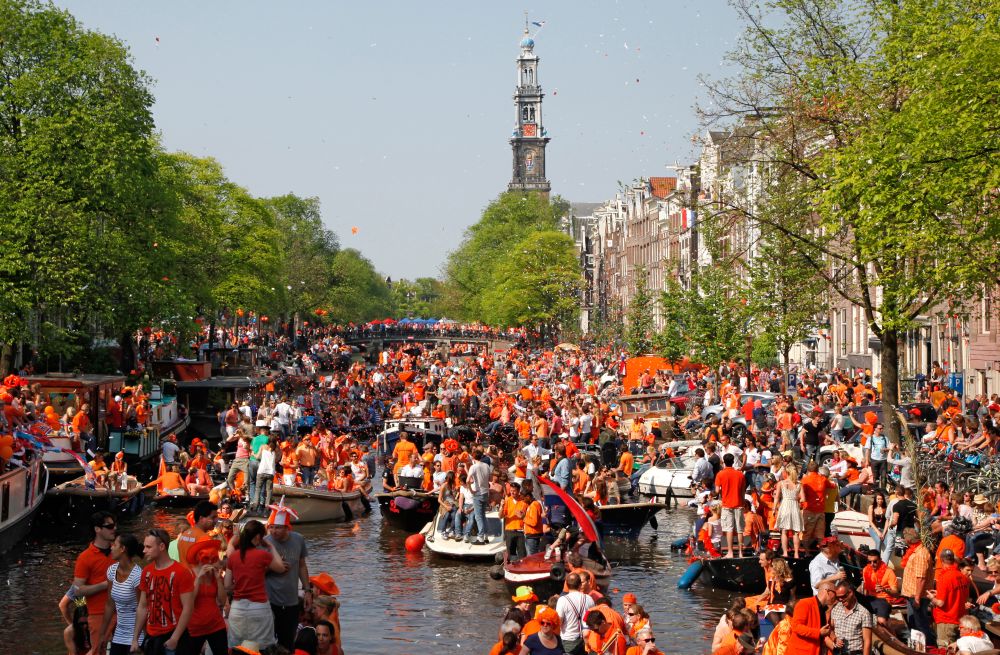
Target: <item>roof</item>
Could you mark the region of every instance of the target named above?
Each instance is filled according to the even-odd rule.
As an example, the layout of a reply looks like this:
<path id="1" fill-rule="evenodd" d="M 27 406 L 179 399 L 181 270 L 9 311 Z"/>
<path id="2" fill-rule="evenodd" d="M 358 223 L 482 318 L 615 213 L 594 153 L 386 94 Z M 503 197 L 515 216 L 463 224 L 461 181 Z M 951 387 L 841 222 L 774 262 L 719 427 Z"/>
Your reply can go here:
<path id="1" fill-rule="evenodd" d="M 677 188 L 677 177 L 650 177 L 649 180 L 652 195 L 658 198 L 665 198 Z"/>

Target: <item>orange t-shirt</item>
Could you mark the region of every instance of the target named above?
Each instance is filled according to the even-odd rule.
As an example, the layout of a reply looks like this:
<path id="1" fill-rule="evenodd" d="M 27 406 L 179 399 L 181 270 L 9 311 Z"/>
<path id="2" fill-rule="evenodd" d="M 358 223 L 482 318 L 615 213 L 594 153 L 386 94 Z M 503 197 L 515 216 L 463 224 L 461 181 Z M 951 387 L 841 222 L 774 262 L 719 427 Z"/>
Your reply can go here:
<path id="1" fill-rule="evenodd" d="M 726 467 L 716 476 L 715 483 L 720 491 L 720 498 L 723 508 L 735 509 L 743 506 L 747 483 L 744 474 L 736 469 L 731 467 Z"/>
<path id="2" fill-rule="evenodd" d="M 619 469 L 628 475 L 631 475 L 633 471 L 634 461 L 634 456 L 630 452 L 626 451 L 621 455 L 619 463 Z"/>
<path id="3" fill-rule="evenodd" d="M 392 455 L 395 462 L 393 470 L 395 475 L 402 468 L 408 465 L 412 455 L 417 454 L 417 448 L 412 442 L 400 440 L 394 448 Z"/>
<path id="4" fill-rule="evenodd" d="M 514 531 L 523 530 L 524 519 L 517 514 L 527 511 L 527 503 L 521 500 L 508 496 L 504 500 L 501 506 L 500 515 L 504 520 L 504 530 Z"/>
<path id="5" fill-rule="evenodd" d="M 806 505 L 803 510 L 816 513 L 824 513 L 825 509 L 825 504 L 826 492 L 829 487 L 836 484 L 817 472 L 811 472 L 802 477 L 801 482 L 803 488 L 806 501 Z"/>
<path id="6" fill-rule="evenodd" d="M 944 537 L 941 541 L 936 551 L 935 558 L 935 575 L 942 567 L 940 556 L 944 550 L 948 549 L 953 550 L 956 560 L 961 559 L 965 553 L 965 542 L 962 538 L 952 534 Z"/>
<path id="7" fill-rule="evenodd" d="M 90 430 L 91 426 L 90 420 L 86 413 L 78 411 L 74 416 L 72 423 L 72 428 L 75 434 L 79 434 Z"/>
<path id="8" fill-rule="evenodd" d="M 543 509 L 540 501 L 534 500 L 527 507 L 526 513 L 523 522 L 524 532 L 526 536 L 534 536 L 543 534 Z"/>
<path id="9" fill-rule="evenodd" d="M 85 585 L 92 585 L 107 581 L 107 570 L 115 561 L 109 554 L 105 554 L 92 544 L 76 558 L 73 577 L 83 579 Z M 103 613 L 109 592 L 105 590 L 87 597 L 87 603 L 88 613 L 99 616 Z"/>

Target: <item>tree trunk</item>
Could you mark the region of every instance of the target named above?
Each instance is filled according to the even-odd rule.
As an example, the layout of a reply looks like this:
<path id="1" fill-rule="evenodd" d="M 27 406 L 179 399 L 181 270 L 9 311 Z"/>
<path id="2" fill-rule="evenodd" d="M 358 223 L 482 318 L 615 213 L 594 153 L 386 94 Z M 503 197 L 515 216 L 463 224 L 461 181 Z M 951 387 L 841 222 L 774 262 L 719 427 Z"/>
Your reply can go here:
<path id="1" fill-rule="evenodd" d="M 783 360 L 783 372 L 781 380 L 781 385 L 782 393 L 789 393 L 787 386 L 789 371 L 790 373 L 790 351 L 791 347 L 789 345 L 785 345 L 782 352 Z"/>
<path id="2" fill-rule="evenodd" d="M 881 380 L 883 419 L 887 438 L 892 444 L 900 445 L 901 427 L 896 411 L 899 401 L 899 370 L 898 331 L 891 329 L 884 329 L 879 336 L 881 343 Z"/>
<path id="3" fill-rule="evenodd" d="M 119 363 L 121 372 L 127 372 L 137 368 L 137 363 L 136 348 L 132 334 L 125 332 L 120 339 L 120 359 Z"/>
<path id="4" fill-rule="evenodd" d="M 5 342 L 0 348 L 0 377 L 6 377 L 11 371 L 13 360 L 13 345 Z"/>

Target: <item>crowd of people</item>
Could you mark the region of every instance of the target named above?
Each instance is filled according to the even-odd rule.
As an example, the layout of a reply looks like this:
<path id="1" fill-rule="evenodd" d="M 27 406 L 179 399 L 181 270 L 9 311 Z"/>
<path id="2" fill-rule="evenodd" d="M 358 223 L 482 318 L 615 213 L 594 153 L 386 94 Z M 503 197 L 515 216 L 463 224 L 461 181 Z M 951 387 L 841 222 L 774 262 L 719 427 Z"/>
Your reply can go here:
<path id="1" fill-rule="evenodd" d="M 72 583 L 59 605 L 67 625 L 64 634 L 67 652 L 78 655 L 125 655 L 129 653 L 200 655 L 206 643 L 213 653 L 324 655 L 342 654 L 337 583 L 327 571 L 310 576 L 306 540 L 291 528 L 295 512 L 276 505 L 267 521 L 248 520 L 236 535 L 227 517 L 231 508 L 202 500 L 188 516 L 174 540 L 163 528 L 154 528 L 140 536 L 119 532 L 114 514 L 101 510 L 92 516 L 93 541 L 75 562 Z"/>
<path id="2" fill-rule="evenodd" d="M 344 491 L 360 488 L 366 497 L 376 473 L 376 451 L 356 431 L 389 418 L 436 418 L 445 423 L 449 437 L 420 444 L 402 434 L 383 467 L 382 488 L 393 491 L 406 478 L 440 499 L 437 539 L 485 540 L 485 511 L 498 509 L 511 560 L 540 552 L 567 563 L 566 592 L 540 602 L 531 589 L 519 589 L 493 649 L 498 653 L 657 653 L 650 617 L 633 601 L 618 608 L 580 564 L 582 558 L 601 558 L 560 505 L 542 502 L 543 478 L 571 493 L 599 526 L 602 507 L 636 499 L 636 479 L 643 469 L 678 454 L 660 444 L 682 436 L 702 442 L 690 455 L 700 541 L 707 553 L 723 557 L 760 556 L 767 575 L 767 591 L 724 616 L 713 649 L 724 655 L 753 652 L 870 652 L 870 630 L 900 608 L 929 645 L 968 644 L 978 633 L 960 598 L 987 603 L 955 571 L 990 579 L 1000 567 L 990 556 L 990 535 L 1000 520 L 989 498 L 953 496 L 947 488 L 917 489 L 913 462 L 886 438 L 883 422 L 871 406 L 880 400 L 879 386 L 867 371 L 803 372 L 791 389 L 782 370 L 691 367 L 678 375 L 643 370 L 630 392 L 686 397 L 685 408 L 649 422 L 627 421 L 619 401 L 628 358 L 607 348 L 535 350 L 523 343 L 501 353 L 473 344 L 443 349 L 402 343 L 331 373 L 322 369 L 331 354 L 344 352 L 343 334 L 327 330 L 270 342 L 309 374 L 307 384 L 295 389 L 271 390 L 259 407 L 247 401 L 219 412 L 220 446 L 214 454 L 203 440 L 164 444 L 164 464 L 177 475 L 169 482 L 187 493 L 204 493 L 225 511 L 241 503 L 251 515 L 266 514 L 274 481 Z M 213 603 L 228 612 L 227 643 L 263 638 L 255 632 L 269 603 L 276 635 L 292 621 L 275 613 L 284 603 L 236 585 L 238 605 L 220 591 L 243 570 L 269 581 L 288 558 L 273 546 L 275 526 L 228 536 L 224 520 L 213 527 L 222 537 L 223 566 L 198 578 L 215 592 Z M 963 414 L 958 397 L 930 379 L 919 399 L 934 408 L 934 415 L 915 405 L 908 416 L 918 438 L 959 448 L 994 447 L 1000 408 L 995 398 L 971 401 Z M 840 543 L 830 528 L 835 512 L 848 505 L 868 512 L 873 546 L 856 587 L 838 565 Z M 806 556 L 830 574 L 810 580 L 813 594 L 796 599 L 787 561 Z M 929 554 L 916 534 L 919 507 L 926 507 L 945 546 Z M 170 540 L 152 535 L 147 558 L 169 552 Z M 225 475 L 225 485 L 212 485 L 199 471 Z M 304 603 L 295 624 L 308 625 L 311 602 Z M 76 581 L 76 596 L 87 596 L 91 582 Z M 288 649 L 295 635 L 286 630 L 277 643 Z M 703 408 L 719 405 L 722 411 L 706 421 Z M 770 394 L 768 401 L 746 397 L 751 391 Z M 898 576 L 894 554 L 909 564 Z M 762 622 L 771 638 L 760 644 Z M 219 454 L 229 444 L 232 460 Z M 233 333 L 222 339 L 253 339 Z M 776 531 L 780 547 L 768 539 Z"/>

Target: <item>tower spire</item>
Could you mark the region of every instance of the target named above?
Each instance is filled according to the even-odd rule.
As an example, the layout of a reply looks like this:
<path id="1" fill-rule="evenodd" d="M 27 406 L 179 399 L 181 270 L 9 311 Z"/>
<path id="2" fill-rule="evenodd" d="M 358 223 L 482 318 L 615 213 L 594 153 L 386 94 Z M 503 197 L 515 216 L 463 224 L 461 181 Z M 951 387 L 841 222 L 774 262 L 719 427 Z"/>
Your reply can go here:
<path id="1" fill-rule="evenodd" d="M 539 82 L 538 73 L 539 58 L 534 51 L 535 42 L 531 34 L 527 11 L 525 11 L 525 23 L 524 34 L 520 42 L 520 54 L 517 59 L 517 84 L 514 97 L 516 112 L 515 126 L 510 139 L 513 153 L 513 165 L 512 178 L 507 188 L 511 191 L 535 191 L 548 195 L 551 187 L 545 172 L 547 136 L 542 122 L 542 99 L 544 95 Z"/>

